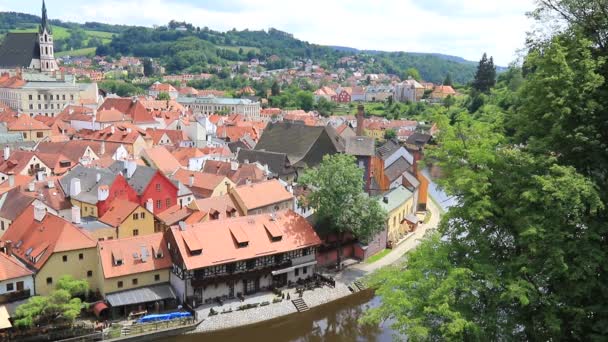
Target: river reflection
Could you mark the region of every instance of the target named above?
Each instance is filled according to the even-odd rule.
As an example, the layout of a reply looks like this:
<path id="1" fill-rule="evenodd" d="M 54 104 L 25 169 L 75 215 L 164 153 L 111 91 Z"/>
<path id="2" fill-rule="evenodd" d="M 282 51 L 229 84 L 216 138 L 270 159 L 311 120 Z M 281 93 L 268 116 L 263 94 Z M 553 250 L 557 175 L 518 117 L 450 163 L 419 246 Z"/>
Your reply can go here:
<path id="1" fill-rule="evenodd" d="M 211 342 L 242 341 L 295 341 L 299 342 L 334 341 L 338 342 L 365 341 L 375 341 L 384 342 L 393 341 L 393 331 L 385 324 L 381 326 L 371 326 L 359 324 L 358 319 L 367 309 L 379 305 L 380 298 L 374 296 L 371 291 L 365 291 L 341 300 L 312 309 L 306 312 L 251 326 L 216 333 L 184 335 L 167 339 L 162 341 L 192 342 L 197 341 Z"/>

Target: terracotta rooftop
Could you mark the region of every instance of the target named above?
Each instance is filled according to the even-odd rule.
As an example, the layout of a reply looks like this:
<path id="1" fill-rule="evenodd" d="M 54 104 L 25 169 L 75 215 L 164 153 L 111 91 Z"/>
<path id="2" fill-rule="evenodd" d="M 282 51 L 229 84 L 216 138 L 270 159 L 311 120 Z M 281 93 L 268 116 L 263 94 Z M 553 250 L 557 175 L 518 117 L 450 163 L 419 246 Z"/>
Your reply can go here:
<path id="1" fill-rule="evenodd" d="M 26 114 L 21 114 L 16 120 L 7 124 L 8 131 L 21 131 L 42 130 L 50 130 L 51 128 L 43 123 L 39 121 L 34 119 Z"/>
<path id="2" fill-rule="evenodd" d="M 180 169 L 172 175 L 174 179 L 179 181 L 187 187 L 189 187 L 198 197 L 209 197 L 212 193 L 212 191 L 229 179 L 223 175 L 209 174 L 211 173 L 196 172 L 184 169 Z M 194 176 L 192 186 L 190 182 L 191 176 Z"/>
<path id="3" fill-rule="evenodd" d="M 319 245 L 321 241 L 308 221 L 290 210 L 276 213 L 274 218 L 267 214 L 209 221 L 188 226 L 183 230 L 176 226 L 172 227 L 170 231 L 176 242 L 178 250 L 184 262 L 186 269 L 190 270 L 251 259 L 263 256 L 284 253 L 290 251 Z M 280 238 L 272 240 L 271 236 L 279 234 Z M 242 242 L 241 247 L 237 244 L 237 240 Z"/>
<path id="4" fill-rule="evenodd" d="M 4 253 L 0 253 L 0 281 L 29 276 L 34 273 L 28 269 L 15 258 Z"/>
<path id="5" fill-rule="evenodd" d="M 243 203 L 247 210 L 250 210 L 267 206 L 273 204 L 283 202 L 294 198 L 292 194 L 281 184 L 279 180 L 273 179 L 273 180 L 245 185 L 234 188 L 231 194 L 238 198 Z"/>
<path id="6" fill-rule="evenodd" d="M 182 168 L 182 166 L 178 160 L 163 146 L 157 146 L 152 148 L 144 149 L 141 154 L 143 158 L 156 167 L 162 172 L 166 174 L 172 174 L 177 170 Z"/>
<path id="7" fill-rule="evenodd" d="M 132 202 L 121 199 L 116 199 L 112 201 L 110 208 L 105 212 L 105 214 L 98 220 L 109 225 L 113 227 L 118 227 L 140 206 L 136 203 Z"/>
<path id="8" fill-rule="evenodd" d="M 104 276 L 105 279 L 141 273 L 167 269 L 172 267 L 172 261 L 168 251 L 167 246 L 162 233 L 154 233 L 156 234 L 144 235 L 127 238 L 102 241 L 98 242 L 98 253 Z"/>

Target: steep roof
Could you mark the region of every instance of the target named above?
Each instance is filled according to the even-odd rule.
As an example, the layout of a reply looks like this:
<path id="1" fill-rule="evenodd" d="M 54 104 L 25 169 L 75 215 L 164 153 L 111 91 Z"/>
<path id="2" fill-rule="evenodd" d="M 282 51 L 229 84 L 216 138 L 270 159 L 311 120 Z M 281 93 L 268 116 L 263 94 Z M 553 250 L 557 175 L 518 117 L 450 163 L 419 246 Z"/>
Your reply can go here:
<path id="1" fill-rule="evenodd" d="M 111 186 L 115 180 L 118 173 L 107 169 L 95 168 L 88 168 L 81 165 L 78 165 L 71 170 L 59 180 L 60 185 L 67 196 L 71 195 L 70 194 L 71 179 L 77 178 L 80 180 L 81 190 L 73 199 L 90 204 L 96 204 L 98 201 L 98 188 L 102 185 Z M 100 182 L 97 181 L 97 174 L 100 174 Z"/>
<path id="2" fill-rule="evenodd" d="M 0 281 L 23 277 L 32 275 L 34 273 L 28 269 L 15 258 L 4 253 L 0 253 Z"/>
<path id="3" fill-rule="evenodd" d="M 32 59 L 40 59 L 40 46 L 38 42 L 38 33 L 16 33 L 8 32 L 0 46 L 0 67 L 8 68 L 17 67 L 27 68 L 30 66 Z"/>
<path id="4" fill-rule="evenodd" d="M 350 137 L 345 139 L 345 153 L 350 155 L 357 156 L 373 156 L 375 151 L 375 142 L 374 138 L 370 137 L 358 136 Z"/>
<path id="5" fill-rule="evenodd" d="M 391 182 L 398 178 L 399 177 L 405 172 L 409 170 L 412 165 L 407 162 L 403 157 L 400 157 L 394 162 L 392 164 L 385 168 L 385 175 L 388 179 Z"/>
<path id="6" fill-rule="evenodd" d="M 146 166 L 141 165 L 137 165 L 135 171 L 131 177 L 127 179 L 128 184 L 136 191 L 138 195 L 142 195 L 147 188 L 149 184 L 159 170 Z M 108 167 L 109 170 L 114 173 L 124 172 L 122 174 L 126 174 L 124 165 L 124 161 L 117 161 Z M 178 187 L 174 185 L 176 189 Z"/>
<path id="7" fill-rule="evenodd" d="M 393 189 L 387 193 L 382 197 L 378 199 L 381 207 L 389 213 L 405 203 L 407 200 L 413 196 L 412 192 L 401 185 Z M 384 198 L 388 199 L 388 203 L 384 202 Z"/>
<path id="8" fill-rule="evenodd" d="M 165 174 L 171 174 L 182 167 L 179 161 L 163 146 L 158 146 L 142 150 L 142 157 L 150 163 L 155 165 L 159 170 Z"/>
<path id="9" fill-rule="evenodd" d="M 117 227 L 121 225 L 139 206 L 137 203 L 132 202 L 121 199 L 116 199 L 112 202 L 110 207 L 99 220 L 100 221 L 109 225 L 113 227 Z"/>
<path id="10" fill-rule="evenodd" d="M 209 197 L 215 189 L 219 186 L 224 182 L 229 180 L 226 176 L 213 174 L 209 173 L 199 172 L 190 171 L 190 170 L 181 169 L 174 173 L 173 178 L 179 181 L 192 190 L 195 195 L 203 197 Z M 190 178 L 192 175 L 194 177 L 194 181 L 192 185 L 190 185 Z"/>
<path id="11" fill-rule="evenodd" d="M 337 153 L 343 151 L 344 147 L 333 129 L 328 126 L 310 126 L 299 124 L 284 122 L 278 123 L 270 123 L 265 130 L 255 147 L 255 150 L 286 153 L 292 165 L 300 164 L 300 166 L 315 166 L 320 163 L 324 155 Z"/>
<path id="12" fill-rule="evenodd" d="M 268 214 L 249 216 L 219 220 L 208 221 L 188 226 L 183 231 L 178 227 L 172 227 L 170 231 L 176 242 L 178 250 L 184 262 L 186 269 L 190 270 L 255 258 L 262 256 L 278 254 L 290 251 L 319 245 L 321 241 L 308 221 L 290 210 L 277 212 L 274 219 Z M 239 247 L 235 239 L 247 239 L 247 246 Z M 271 239 L 269 231 L 281 235 L 280 239 Z M 202 253 L 193 255 L 190 249 L 201 249 Z"/>
<path id="13" fill-rule="evenodd" d="M 293 194 L 286 190 L 279 180 L 273 179 L 273 180 L 245 185 L 234 188 L 232 194 L 239 199 L 245 206 L 247 210 L 250 210 L 263 207 L 288 200 L 293 199 Z"/>
<path id="14" fill-rule="evenodd" d="M 104 276 L 105 279 L 123 276 L 166 269 L 172 267 L 172 261 L 164 237 L 162 233 L 151 234 L 119 239 L 100 241 L 98 245 L 98 253 Z M 119 259 L 123 261 L 118 265 L 115 260 Z"/>
<path id="15" fill-rule="evenodd" d="M 198 210 L 205 213 L 208 213 L 216 211 L 218 214 L 220 219 L 228 218 L 229 217 L 228 213 L 235 216 L 240 216 L 240 214 L 236 208 L 237 207 L 230 195 L 226 194 L 221 196 L 216 196 L 203 199 L 198 199 L 191 203 L 189 206 Z"/>
<path id="16" fill-rule="evenodd" d="M 51 128 L 43 123 L 39 121 L 34 119 L 28 115 L 22 113 L 16 120 L 7 124 L 8 131 L 19 131 L 42 130 L 51 130 Z"/>
<path id="17" fill-rule="evenodd" d="M 245 149 L 240 149 L 237 154 L 237 159 L 240 163 L 251 162 L 257 162 L 263 165 L 268 165 L 269 170 L 280 177 L 294 174 L 296 171 L 292 166 L 286 154 L 266 151 L 261 151 Z"/>
<path id="18" fill-rule="evenodd" d="M 7 219 L 12 221 L 26 209 L 35 199 L 22 193 L 18 187 L 16 187 L 5 193 L 0 196 L 0 217 Z"/>
<path id="19" fill-rule="evenodd" d="M 92 248 L 96 246 L 96 242 L 86 233 L 69 222 L 56 216 L 47 213 L 41 222 L 34 220 L 34 206 L 29 206 L 12 224 L 10 228 L 5 232 L 1 239 L 4 243 L 9 240 L 12 242 L 12 251 L 21 261 L 26 263 L 37 269 L 42 267 L 53 253 Z"/>

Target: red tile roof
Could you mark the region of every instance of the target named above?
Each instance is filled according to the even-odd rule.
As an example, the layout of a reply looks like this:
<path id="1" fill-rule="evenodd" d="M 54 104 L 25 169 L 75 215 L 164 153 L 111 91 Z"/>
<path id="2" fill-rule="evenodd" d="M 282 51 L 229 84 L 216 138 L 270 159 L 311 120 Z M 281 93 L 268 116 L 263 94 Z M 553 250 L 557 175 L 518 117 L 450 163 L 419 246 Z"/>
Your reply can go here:
<path id="1" fill-rule="evenodd" d="M 42 130 L 50 130 L 51 128 L 43 123 L 39 121 L 34 119 L 26 114 L 21 114 L 16 120 L 7 124 L 8 131 L 21 131 Z"/>
<path id="2" fill-rule="evenodd" d="M 15 258 L 4 253 L 0 253 L 0 281 L 29 276 L 34 273 L 28 269 Z"/>
<path id="3" fill-rule="evenodd" d="M 153 234 L 113 240 L 100 241 L 98 245 L 98 253 L 104 276 L 105 279 L 141 273 L 168 269 L 172 267 L 172 261 L 162 232 Z M 119 265 L 116 264 L 116 259 L 121 259 L 123 264 Z M 144 260 L 140 257 L 145 253 Z"/>
<path id="4" fill-rule="evenodd" d="M 286 190 L 279 180 L 274 179 L 272 180 L 235 187 L 231 193 L 231 194 L 238 198 L 245 206 L 247 210 L 250 210 L 263 207 L 293 199 L 293 194 Z"/>
<path id="5" fill-rule="evenodd" d="M 115 199 L 112 203 L 110 207 L 99 220 L 113 227 L 118 227 L 140 206 L 136 203 L 132 202 L 121 199 Z"/>
<path id="6" fill-rule="evenodd" d="M 179 181 L 192 190 L 195 195 L 202 197 L 207 197 L 211 196 L 212 192 L 219 186 L 227 179 L 225 176 L 207 173 L 190 171 L 190 170 L 179 169 L 173 176 L 174 179 Z M 194 180 L 193 185 L 190 185 L 190 177 L 194 175 Z"/>
<path id="7" fill-rule="evenodd" d="M 219 220 L 208 221 L 188 226 L 183 231 L 178 227 L 172 227 L 170 231 L 176 242 L 178 250 L 184 262 L 186 269 L 190 270 L 251 259 L 263 256 L 284 253 L 290 251 L 319 245 L 321 241 L 308 221 L 290 210 L 277 212 L 274 219 L 268 214 L 249 216 Z M 247 245 L 240 248 L 234 240 L 246 241 Z M 270 234 L 280 234 L 281 239 L 272 240 Z M 202 253 L 195 255 L 190 251 L 200 249 Z"/>
<path id="8" fill-rule="evenodd" d="M 43 220 L 39 222 L 34 219 L 34 207 L 30 206 L 14 221 L 11 226 L 4 234 L 1 238 L 2 243 L 11 240 L 13 254 L 17 256 L 20 260 L 28 264 L 37 269 L 41 268 L 52 254 L 56 252 L 62 252 L 96 247 L 96 242 L 85 231 L 79 228 L 59 217 L 46 213 Z"/>

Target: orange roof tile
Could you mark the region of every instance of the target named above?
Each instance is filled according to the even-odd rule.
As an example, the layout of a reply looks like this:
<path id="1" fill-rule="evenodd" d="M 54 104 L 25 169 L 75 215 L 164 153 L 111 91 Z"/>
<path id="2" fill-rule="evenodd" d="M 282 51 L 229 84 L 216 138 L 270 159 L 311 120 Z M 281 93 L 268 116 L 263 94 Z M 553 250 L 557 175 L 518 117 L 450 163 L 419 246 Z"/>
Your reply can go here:
<path id="1" fill-rule="evenodd" d="M 177 170 L 182 168 L 182 166 L 178 160 L 163 146 L 158 146 L 142 150 L 142 157 L 147 160 L 153 164 L 162 172 L 166 174 L 172 174 Z"/>
<path id="2" fill-rule="evenodd" d="M 191 170 L 179 169 L 173 176 L 174 179 L 179 181 L 192 190 L 197 195 L 202 197 L 206 197 L 210 196 L 215 189 L 226 181 L 228 181 L 228 178 L 224 176 L 207 173 L 190 171 Z M 191 176 L 195 177 L 191 186 L 190 183 Z"/>
<path id="3" fill-rule="evenodd" d="M 0 253 L 0 281 L 3 281 L 16 278 L 22 277 L 29 276 L 34 273 L 28 269 L 15 258 L 4 253 Z"/>
<path id="4" fill-rule="evenodd" d="M 293 194 L 286 190 L 280 182 L 274 178 L 273 180 L 241 186 L 234 188 L 232 194 L 237 197 L 245 206 L 247 210 L 250 210 L 267 206 L 273 204 L 283 202 L 294 198 Z"/>
<path id="5" fill-rule="evenodd" d="M 136 203 L 132 202 L 121 199 L 115 199 L 111 204 L 110 208 L 106 212 L 99 220 L 113 227 L 118 227 L 140 206 Z"/>
<path id="6" fill-rule="evenodd" d="M 262 256 L 283 253 L 290 251 L 319 245 L 321 241 L 308 221 L 290 210 L 277 213 L 274 219 L 268 214 L 249 216 L 219 220 L 214 220 L 187 226 L 184 231 L 175 226 L 171 228 L 170 232 L 174 237 L 179 252 L 187 269 L 190 270 L 255 258 Z M 272 234 L 280 235 L 281 239 L 272 239 L 267 232 L 268 226 L 272 226 Z M 247 241 L 246 246 L 239 247 L 235 240 L 243 242 Z M 194 256 L 190 251 L 199 249 L 203 252 Z"/>
<path id="7" fill-rule="evenodd" d="M 98 245 L 98 253 L 104 276 L 105 279 L 117 277 L 172 268 L 172 261 L 162 232 L 153 234 L 113 240 L 100 241 Z M 122 258 L 122 264 L 118 266 L 115 262 L 114 258 Z M 144 258 L 142 260 L 142 254 L 144 254 Z"/>
<path id="8" fill-rule="evenodd" d="M 21 114 L 16 120 L 7 124 L 8 131 L 21 131 L 42 130 L 51 130 L 51 128 L 43 123 L 39 121 L 34 119 L 26 114 Z"/>

